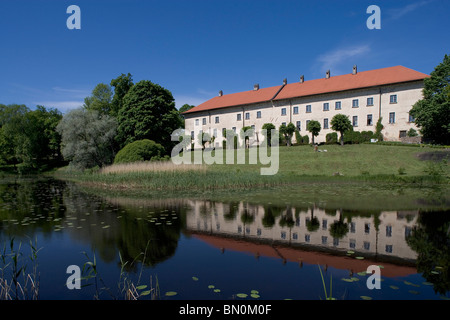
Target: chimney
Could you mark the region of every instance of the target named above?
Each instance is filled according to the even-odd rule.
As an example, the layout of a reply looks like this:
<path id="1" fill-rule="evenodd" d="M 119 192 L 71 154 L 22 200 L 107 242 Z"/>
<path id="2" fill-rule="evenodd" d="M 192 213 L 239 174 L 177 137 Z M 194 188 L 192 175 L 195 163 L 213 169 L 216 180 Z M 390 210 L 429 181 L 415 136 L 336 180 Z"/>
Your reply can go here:
<path id="1" fill-rule="evenodd" d="M 353 67 L 352 74 L 355 75 L 357 74 L 357 65 L 354 65 Z"/>
<path id="2" fill-rule="evenodd" d="M 255 84 L 253 90 L 255 91 L 259 90 L 259 84 Z"/>
<path id="3" fill-rule="evenodd" d="M 283 85 L 286 85 L 287 83 L 287 78 L 283 79 Z"/>
<path id="4" fill-rule="evenodd" d="M 303 74 L 300 78 L 300 83 L 303 83 L 304 81 L 304 76 Z"/>
<path id="5" fill-rule="evenodd" d="M 330 77 L 330 70 L 327 70 L 326 74 L 326 78 L 329 79 Z"/>

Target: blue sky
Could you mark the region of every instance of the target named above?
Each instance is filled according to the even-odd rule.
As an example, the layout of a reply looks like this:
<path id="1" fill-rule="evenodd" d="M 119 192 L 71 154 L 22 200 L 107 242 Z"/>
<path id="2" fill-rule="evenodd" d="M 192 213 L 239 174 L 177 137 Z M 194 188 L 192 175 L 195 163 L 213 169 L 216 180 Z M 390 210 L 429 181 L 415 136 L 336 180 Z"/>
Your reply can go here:
<path id="1" fill-rule="evenodd" d="M 345 0 L 334 1 L 240 0 L 167 0 L 163 1 L 141 0 L 90 0 L 86 1 L 42 0 L 38 1 L 0 0 L 0 103 L 7 104 L 15 103 L 27 105 L 32 110 L 37 104 L 57 108 L 63 112 L 82 105 L 84 99 L 99 82 L 108 83 L 122 73 L 131 73 L 135 83 L 141 80 L 150 80 L 170 90 L 175 97 L 177 108 L 186 103 L 197 105 L 213 97 L 222 89 L 225 94 L 253 89 L 255 82 L 264 87 L 280 85 L 285 77 L 290 82 L 298 81 L 301 75 L 305 75 L 305 80 L 323 78 L 327 69 L 331 69 L 331 75 L 350 73 L 355 63 L 360 71 L 399 65 L 429 74 L 450 50 L 450 0 L 381 1 Z M 66 27 L 67 7 L 74 4 L 81 8 L 81 30 L 70 30 Z M 369 30 L 366 25 L 368 5 L 379 5 L 381 12 L 381 30 Z"/>

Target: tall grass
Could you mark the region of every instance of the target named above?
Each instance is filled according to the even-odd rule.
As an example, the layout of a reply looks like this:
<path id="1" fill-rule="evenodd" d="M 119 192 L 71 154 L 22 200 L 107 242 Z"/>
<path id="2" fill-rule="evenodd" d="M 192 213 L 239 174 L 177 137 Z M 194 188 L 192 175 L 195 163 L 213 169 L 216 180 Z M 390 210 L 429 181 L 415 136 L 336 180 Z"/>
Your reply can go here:
<path id="1" fill-rule="evenodd" d="M 37 249 L 36 242 L 34 244 L 30 239 L 30 254 L 27 259 L 25 259 L 22 251 L 22 243 L 20 242 L 16 248 L 14 238 L 11 238 L 8 249 L 5 242 L 5 244 L 0 255 L 0 261 L 1 265 L 0 270 L 0 300 L 37 300 L 39 297 L 39 274 L 37 270 L 37 254 L 41 249 Z M 26 270 L 31 267 L 31 272 Z"/>
<path id="2" fill-rule="evenodd" d="M 123 174 L 139 172 L 175 172 L 198 171 L 206 171 L 206 165 L 183 164 L 177 165 L 169 161 L 145 161 L 143 162 L 138 162 L 122 164 L 115 164 L 101 169 L 100 172 L 102 174 Z"/>

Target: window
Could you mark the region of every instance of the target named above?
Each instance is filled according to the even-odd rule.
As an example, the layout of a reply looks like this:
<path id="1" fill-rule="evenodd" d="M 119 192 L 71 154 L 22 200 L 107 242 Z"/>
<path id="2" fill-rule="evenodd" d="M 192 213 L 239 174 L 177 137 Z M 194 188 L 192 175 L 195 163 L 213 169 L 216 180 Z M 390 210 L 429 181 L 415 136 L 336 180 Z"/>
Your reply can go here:
<path id="1" fill-rule="evenodd" d="M 293 114 L 298 114 L 299 113 L 299 109 L 298 106 L 294 106 L 293 110 Z"/>
<path id="2" fill-rule="evenodd" d="M 251 113 L 247 112 L 245 114 L 245 119 L 248 120 L 250 119 L 250 114 Z"/>
<path id="3" fill-rule="evenodd" d="M 191 140 L 194 140 L 194 131 L 191 131 Z"/>
<path id="4" fill-rule="evenodd" d="M 202 124 L 205 125 L 206 125 L 206 118 L 203 118 L 202 120 Z"/>
<path id="5" fill-rule="evenodd" d="M 309 234 L 305 234 L 305 242 L 309 243 L 310 241 L 310 235 Z"/>
<path id="6" fill-rule="evenodd" d="M 242 117 L 241 113 L 238 113 L 237 116 L 237 121 L 241 121 Z"/>
<path id="7" fill-rule="evenodd" d="M 310 121 L 311 120 L 306 120 L 306 128 L 307 128 Z"/>
<path id="8" fill-rule="evenodd" d="M 385 248 L 386 253 L 392 253 L 393 247 L 392 245 L 386 245 Z"/>
<path id="9" fill-rule="evenodd" d="M 286 115 L 286 108 L 282 108 L 281 111 L 281 115 Z"/>
<path id="10" fill-rule="evenodd" d="M 219 116 L 216 116 L 215 119 L 215 123 L 219 123 Z"/>
<path id="11" fill-rule="evenodd" d="M 261 118 L 261 111 L 257 111 L 256 117 L 259 118 Z"/>
<path id="12" fill-rule="evenodd" d="M 282 125 L 286 126 L 286 122 L 282 122 Z"/>
<path id="13" fill-rule="evenodd" d="M 373 106 L 373 97 L 369 97 L 368 99 L 367 97 L 367 106 Z"/>
<path id="14" fill-rule="evenodd" d="M 370 223 L 365 223 L 364 228 L 364 230 L 365 234 L 369 234 L 370 232 Z"/>
<path id="15" fill-rule="evenodd" d="M 373 119 L 372 114 L 368 114 L 367 117 L 367 126 L 372 126 L 373 124 Z"/>
<path id="16" fill-rule="evenodd" d="M 306 105 L 306 113 L 311 113 L 311 105 Z"/>
<path id="17" fill-rule="evenodd" d="M 327 102 L 323 104 L 323 111 L 329 111 L 329 103 Z"/>
<path id="18" fill-rule="evenodd" d="M 213 136 L 216 137 L 217 137 L 217 131 L 216 127 L 213 131 Z"/>
<path id="19" fill-rule="evenodd" d="M 349 242 L 349 248 L 354 249 L 356 248 L 356 240 L 354 239 L 350 239 Z"/>
<path id="20" fill-rule="evenodd" d="M 353 116 L 353 122 L 352 123 L 353 127 L 357 127 L 358 125 L 358 116 Z"/>
<path id="21" fill-rule="evenodd" d="M 232 127 L 233 132 L 236 133 L 236 127 Z"/>
<path id="22" fill-rule="evenodd" d="M 335 110 L 341 110 L 341 101 L 336 101 L 335 104 Z"/>
<path id="23" fill-rule="evenodd" d="M 297 126 L 298 131 L 301 131 L 301 121 L 297 121 L 296 124 L 296 128 Z"/>
<path id="24" fill-rule="evenodd" d="M 409 122 L 414 123 L 415 121 L 415 117 L 410 114 L 409 115 Z"/>
<path id="25" fill-rule="evenodd" d="M 329 128 L 328 123 L 328 118 L 325 118 L 323 123 L 323 127 L 324 129 L 328 129 Z"/>
<path id="26" fill-rule="evenodd" d="M 323 219 L 322 222 L 322 228 L 323 230 L 327 230 L 327 219 Z"/>
<path id="27" fill-rule="evenodd" d="M 352 107 L 354 108 L 358 108 L 359 106 L 359 99 L 353 99 L 352 102 Z"/>
<path id="28" fill-rule="evenodd" d="M 402 130 L 400 131 L 399 132 L 399 138 L 403 138 L 407 136 L 407 131 L 406 130 Z"/>
<path id="29" fill-rule="evenodd" d="M 392 237 L 392 226 L 388 225 L 387 227 L 386 225 L 386 237 Z"/>
<path id="30" fill-rule="evenodd" d="M 366 250 L 370 250 L 370 242 L 366 241 L 364 241 L 363 244 L 363 248 Z"/>
<path id="31" fill-rule="evenodd" d="M 391 112 L 390 114 L 389 112 L 389 122 L 390 124 L 394 124 L 395 122 L 395 112 Z"/>
<path id="32" fill-rule="evenodd" d="M 397 96 L 395 93 L 394 95 L 390 95 L 390 103 L 393 104 L 397 103 Z"/>
<path id="33" fill-rule="evenodd" d="M 198 126 L 199 124 L 199 119 L 195 119 L 195 126 Z"/>
<path id="34" fill-rule="evenodd" d="M 352 233 L 356 233 L 356 226 L 355 222 L 350 222 L 350 232 Z"/>

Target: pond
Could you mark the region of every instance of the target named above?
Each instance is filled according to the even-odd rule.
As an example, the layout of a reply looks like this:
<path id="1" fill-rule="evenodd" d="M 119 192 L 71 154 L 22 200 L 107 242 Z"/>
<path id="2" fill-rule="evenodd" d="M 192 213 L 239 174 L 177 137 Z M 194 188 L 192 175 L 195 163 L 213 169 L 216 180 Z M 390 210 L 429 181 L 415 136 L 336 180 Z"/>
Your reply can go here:
<path id="1" fill-rule="evenodd" d="M 353 201 L 348 199 L 333 186 L 312 186 L 280 187 L 247 193 L 245 198 L 238 192 L 218 195 L 208 194 L 187 197 L 130 195 L 123 192 L 95 192 L 83 189 L 73 183 L 47 178 L 0 181 L 0 278 L 6 282 L 10 297 L 71 300 L 76 299 L 125 299 L 130 292 L 144 299 L 156 298 L 166 300 L 209 300 L 236 299 L 240 300 L 325 299 L 328 295 L 331 281 L 333 298 L 347 300 L 375 299 L 437 300 L 450 298 L 450 206 L 447 192 L 440 190 L 416 190 L 412 192 L 386 189 L 378 194 L 353 194 Z M 66 283 L 72 273 L 67 271 L 69 266 L 78 266 L 83 276 L 80 289 L 69 289 Z M 380 289 L 368 289 L 371 275 L 367 270 L 370 265 L 377 266 L 381 276 Z M 22 286 L 18 292 L 14 285 L 14 271 L 20 271 L 17 280 Z M 340 190 L 347 189 L 346 194 L 356 192 L 352 186 L 340 186 Z"/>

